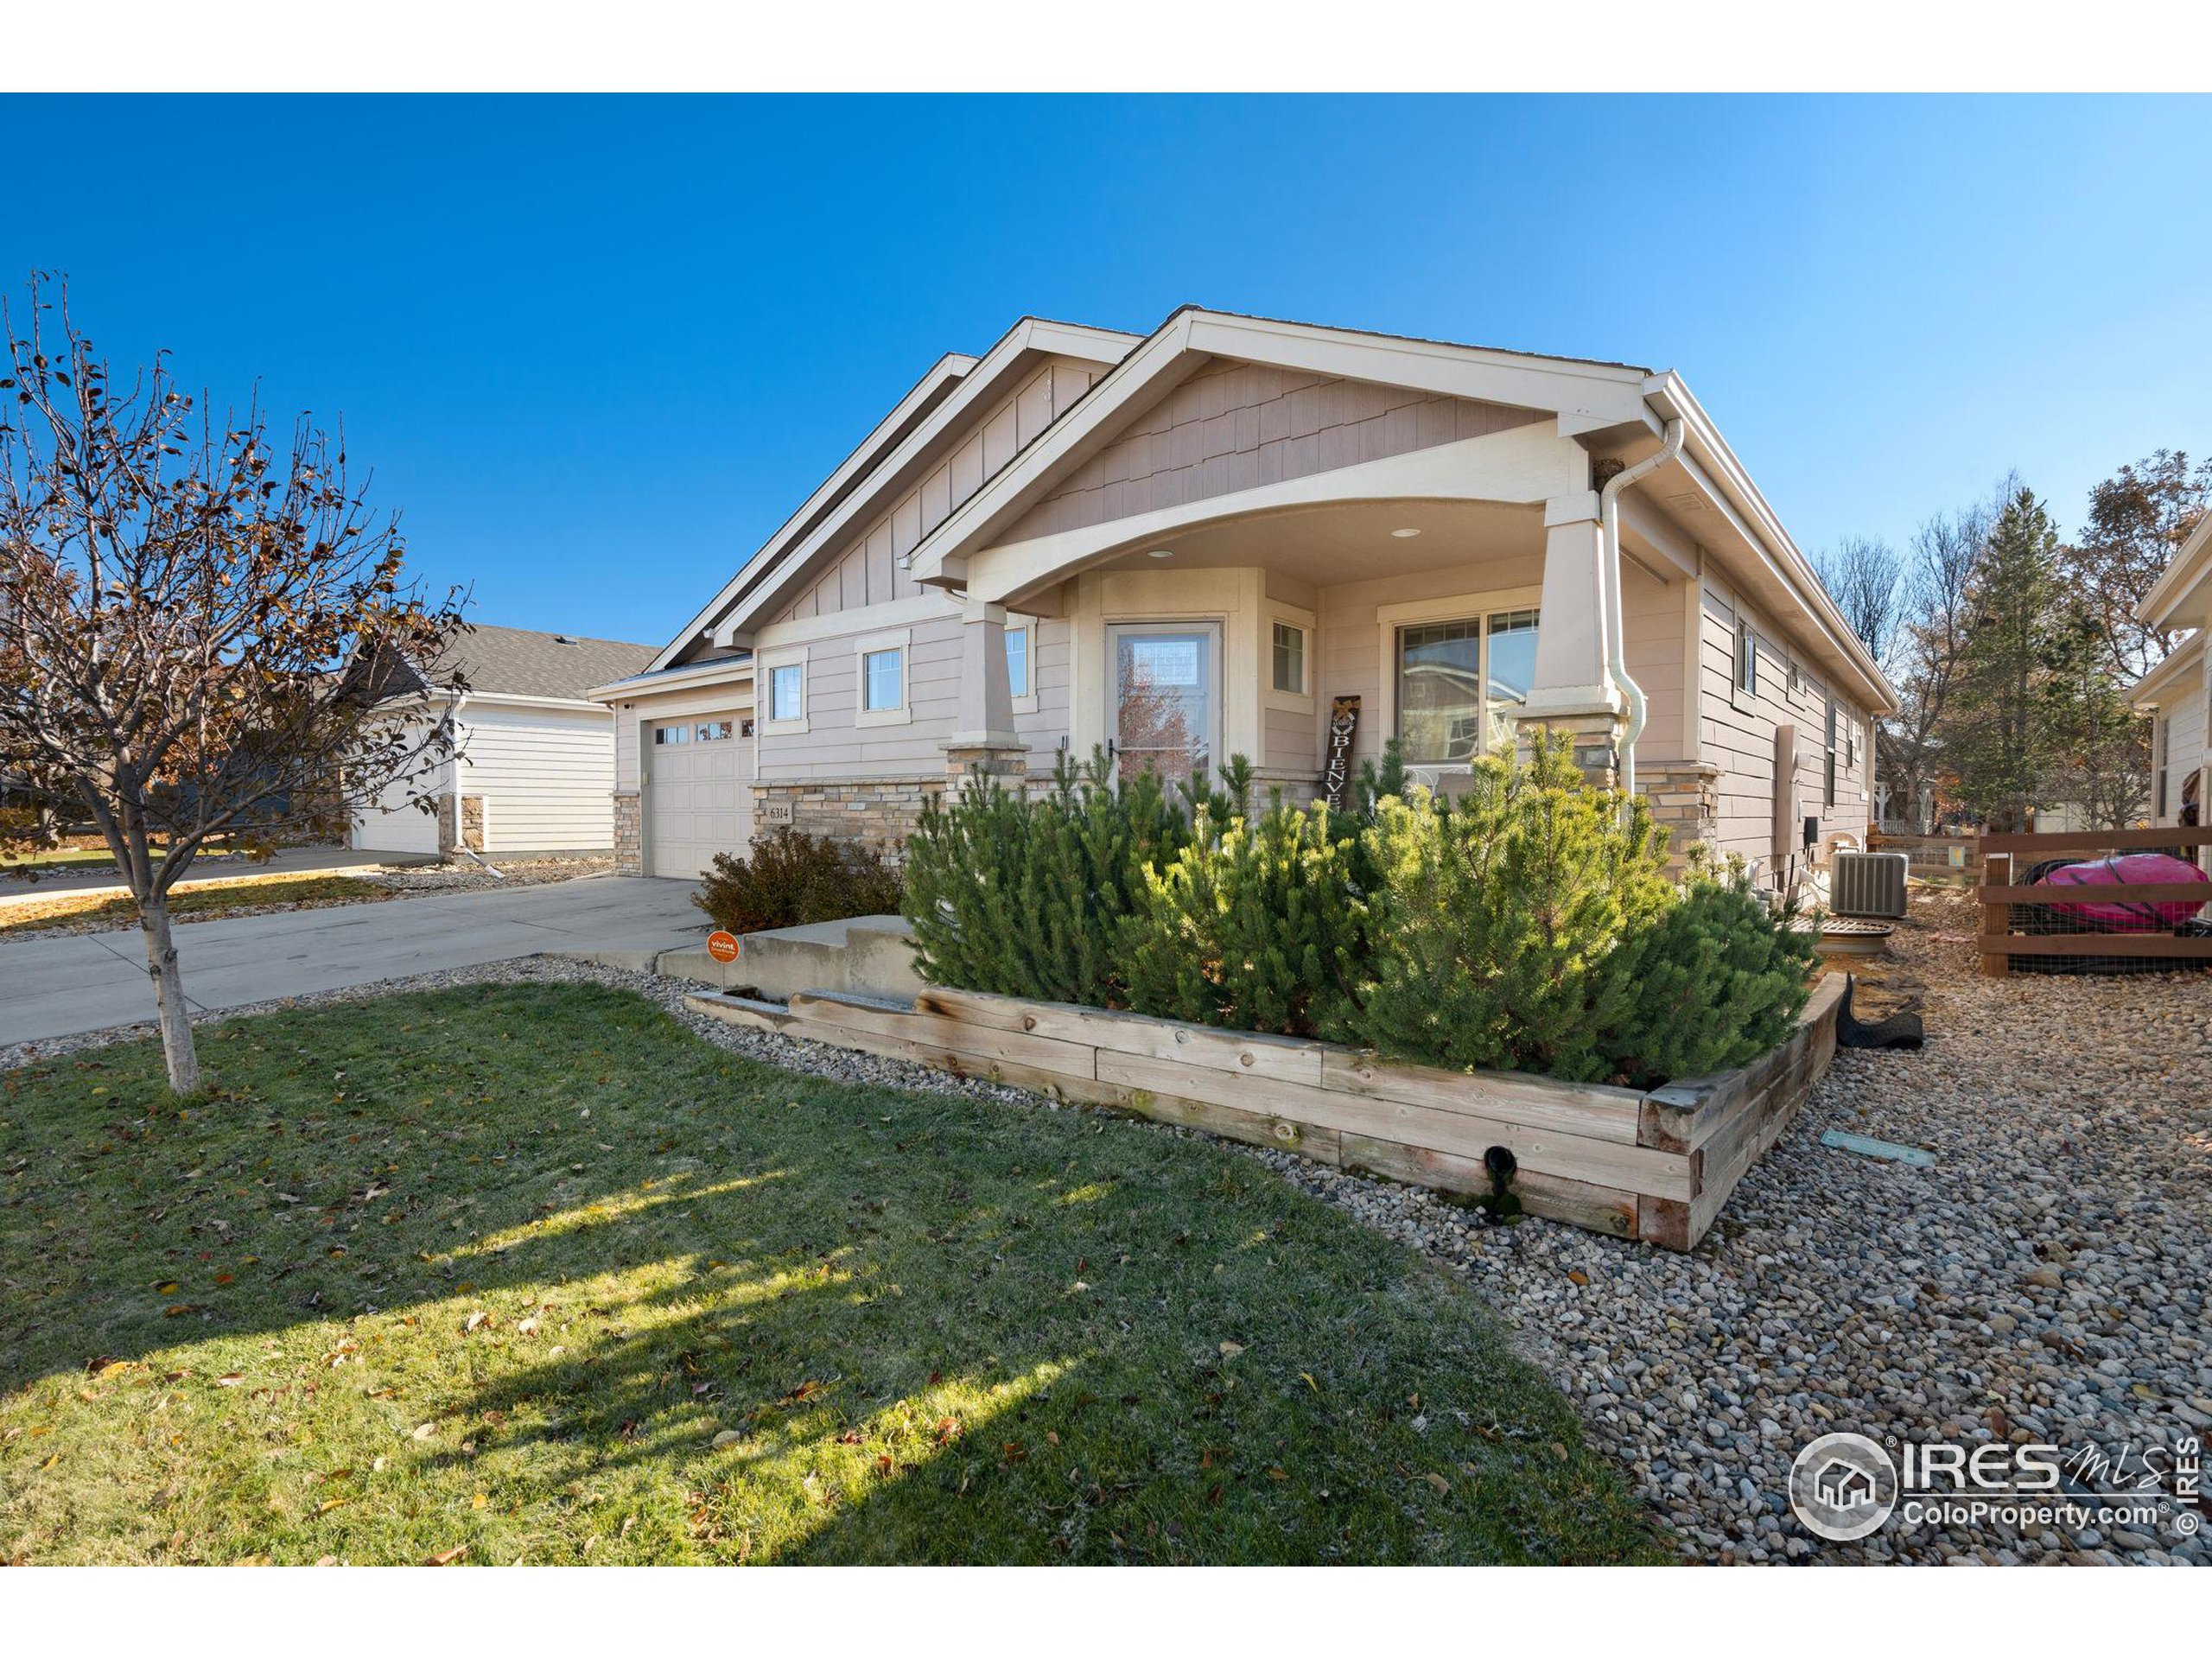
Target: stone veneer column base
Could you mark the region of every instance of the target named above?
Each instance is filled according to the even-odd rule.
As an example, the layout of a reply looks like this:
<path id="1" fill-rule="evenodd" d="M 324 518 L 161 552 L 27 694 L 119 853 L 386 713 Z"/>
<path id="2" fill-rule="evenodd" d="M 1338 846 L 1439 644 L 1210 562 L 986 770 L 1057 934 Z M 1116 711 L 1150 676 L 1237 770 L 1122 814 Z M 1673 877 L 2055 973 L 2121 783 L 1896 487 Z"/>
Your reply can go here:
<path id="1" fill-rule="evenodd" d="M 613 798 L 613 823 L 615 873 L 621 876 L 643 876 L 640 798 L 637 791 L 616 791 Z"/>
<path id="2" fill-rule="evenodd" d="M 1570 744 L 1573 762 L 1587 781 L 1598 787 L 1611 789 L 1619 785 L 1618 739 L 1621 723 L 1616 716 L 1602 714 L 1522 716 L 1517 722 L 1516 734 L 1517 757 L 1525 764 L 1531 757 L 1534 738 L 1538 729 L 1548 732 L 1555 741 Z"/>
<path id="3" fill-rule="evenodd" d="M 1655 822 L 1669 829 L 1669 863 L 1678 867 L 1685 861 L 1690 847 L 1712 841 L 1718 823 L 1719 765 L 1712 762 L 1681 760 L 1648 762 L 1639 760 L 1637 765 L 1637 791 L 1649 802 Z"/>

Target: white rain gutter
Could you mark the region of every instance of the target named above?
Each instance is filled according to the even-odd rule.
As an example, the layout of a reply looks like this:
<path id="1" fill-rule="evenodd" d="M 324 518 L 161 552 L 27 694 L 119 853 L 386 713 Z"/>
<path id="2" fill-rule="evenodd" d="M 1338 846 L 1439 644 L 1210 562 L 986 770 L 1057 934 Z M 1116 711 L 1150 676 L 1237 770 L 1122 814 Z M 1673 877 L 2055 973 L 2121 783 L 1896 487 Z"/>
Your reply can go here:
<path id="1" fill-rule="evenodd" d="M 1675 416 L 1666 422 L 1662 448 L 1609 479 L 1600 493 L 1600 518 L 1604 621 L 1607 641 L 1609 677 L 1628 702 L 1628 722 L 1623 742 L 1621 779 L 1624 795 L 1632 798 L 1636 792 L 1635 746 L 1645 727 L 1648 711 L 1644 693 L 1628 673 L 1624 658 L 1624 632 L 1618 499 L 1627 487 L 1675 460 L 1681 453 L 1686 429 L 1684 419 Z"/>

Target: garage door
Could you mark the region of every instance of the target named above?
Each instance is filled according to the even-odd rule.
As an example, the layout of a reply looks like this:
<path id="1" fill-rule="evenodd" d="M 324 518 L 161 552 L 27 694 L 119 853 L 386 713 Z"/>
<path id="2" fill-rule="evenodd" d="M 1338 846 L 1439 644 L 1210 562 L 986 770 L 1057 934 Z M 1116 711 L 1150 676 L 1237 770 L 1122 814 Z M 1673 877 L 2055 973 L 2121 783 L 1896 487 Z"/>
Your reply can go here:
<path id="1" fill-rule="evenodd" d="M 648 874 L 658 876 L 695 876 L 703 873 L 717 852 L 743 852 L 753 838 L 750 786 L 753 742 L 741 716 L 734 713 L 655 722 L 643 734 L 647 779 L 645 794 L 645 825 Z"/>

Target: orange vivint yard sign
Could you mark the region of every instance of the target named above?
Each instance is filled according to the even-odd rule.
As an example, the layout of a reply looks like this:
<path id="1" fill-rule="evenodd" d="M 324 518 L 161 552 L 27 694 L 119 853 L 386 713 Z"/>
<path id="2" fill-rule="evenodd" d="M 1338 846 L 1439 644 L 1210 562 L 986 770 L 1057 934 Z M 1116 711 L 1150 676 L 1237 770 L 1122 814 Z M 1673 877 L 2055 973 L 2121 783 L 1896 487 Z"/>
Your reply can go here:
<path id="1" fill-rule="evenodd" d="M 719 963 L 727 963 L 737 960 L 742 949 L 738 937 L 727 931 L 717 930 L 710 933 L 707 940 L 707 949 L 711 958 Z"/>

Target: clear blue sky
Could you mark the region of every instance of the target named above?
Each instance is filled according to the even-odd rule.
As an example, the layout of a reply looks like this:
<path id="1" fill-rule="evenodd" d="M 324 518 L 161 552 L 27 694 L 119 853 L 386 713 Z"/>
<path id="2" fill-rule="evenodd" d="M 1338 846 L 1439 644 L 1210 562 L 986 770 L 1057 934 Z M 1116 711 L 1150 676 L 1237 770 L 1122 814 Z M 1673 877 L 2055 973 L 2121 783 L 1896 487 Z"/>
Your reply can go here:
<path id="1" fill-rule="evenodd" d="M 214 392 L 345 416 L 353 456 L 375 465 L 378 500 L 403 511 L 416 568 L 434 580 L 474 582 L 476 620 L 660 643 L 676 630 L 940 353 L 982 350 L 1022 312 L 1147 331 L 1180 302 L 1680 369 L 1808 551 L 1857 531 L 1897 538 L 2017 467 L 2070 529 L 2094 480 L 2160 446 L 2212 452 L 2212 217 L 2196 199 L 2212 152 L 2212 100 L 1600 99 L 0 99 L 0 151 L 14 159 L 0 238 L 0 283 L 17 290 L 32 266 L 67 270 L 81 319 L 118 360 L 162 345 Z"/>

